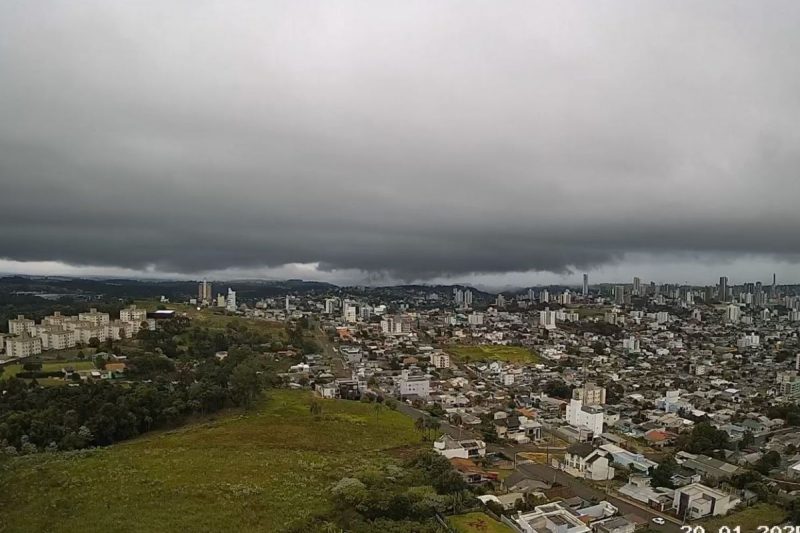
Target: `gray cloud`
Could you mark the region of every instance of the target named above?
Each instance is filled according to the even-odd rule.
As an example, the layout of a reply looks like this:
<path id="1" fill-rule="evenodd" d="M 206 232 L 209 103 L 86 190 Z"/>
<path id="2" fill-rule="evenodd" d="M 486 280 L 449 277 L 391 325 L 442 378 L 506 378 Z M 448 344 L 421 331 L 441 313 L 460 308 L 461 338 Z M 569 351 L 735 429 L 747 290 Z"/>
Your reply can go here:
<path id="1" fill-rule="evenodd" d="M 593 269 L 618 262 L 627 254 L 715 253 L 735 257 L 756 254 L 795 261 L 800 250 L 798 233 L 800 74 L 798 63 L 800 7 L 796 2 L 435 2 L 117 2 L 31 2 L 11 0 L 0 7 L 0 257 L 20 261 L 47 261 L 188 273 L 318 262 L 322 270 L 360 269 L 406 280 L 483 273 Z"/>

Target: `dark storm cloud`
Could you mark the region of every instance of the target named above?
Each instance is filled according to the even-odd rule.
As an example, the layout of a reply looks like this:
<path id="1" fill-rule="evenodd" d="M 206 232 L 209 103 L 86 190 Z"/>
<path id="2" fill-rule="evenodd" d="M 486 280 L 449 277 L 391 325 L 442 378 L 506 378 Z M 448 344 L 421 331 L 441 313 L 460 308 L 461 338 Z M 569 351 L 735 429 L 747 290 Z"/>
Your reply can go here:
<path id="1" fill-rule="evenodd" d="M 322 269 L 361 269 L 406 279 L 475 272 L 586 269 L 620 260 L 626 253 L 677 253 L 764 254 L 795 260 L 800 250 L 799 222 L 800 64 L 796 60 L 800 6 L 795 2 L 585 2 L 369 2 L 2 2 L 0 14 L 0 257 L 181 272 L 319 262 Z"/>

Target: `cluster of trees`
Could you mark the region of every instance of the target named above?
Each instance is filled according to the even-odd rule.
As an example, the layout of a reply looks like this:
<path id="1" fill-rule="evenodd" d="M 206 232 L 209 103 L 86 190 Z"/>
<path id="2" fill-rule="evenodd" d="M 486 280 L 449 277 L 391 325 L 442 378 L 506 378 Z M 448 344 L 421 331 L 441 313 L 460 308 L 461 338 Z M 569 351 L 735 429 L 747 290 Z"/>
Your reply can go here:
<path id="1" fill-rule="evenodd" d="M 436 513 L 457 512 L 474 503 L 474 498 L 463 478 L 453 470 L 448 460 L 432 451 L 424 451 L 401 468 L 395 465 L 388 465 L 380 469 L 370 468 L 341 479 L 331 488 L 330 495 L 332 510 L 316 517 L 296 528 L 296 532 L 319 531 L 366 533 L 437 533 L 442 530 L 433 518 Z"/>
<path id="2" fill-rule="evenodd" d="M 664 460 L 655 468 L 651 471 L 651 485 L 654 487 L 658 487 L 675 488 L 671 478 L 675 473 L 678 466 L 673 456 L 669 456 Z"/>
<path id="3" fill-rule="evenodd" d="M 544 391 L 550 397 L 568 400 L 572 398 L 572 388 L 563 381 L 555 379 L 549 381 L 545 384 Z"/>
<path id="4" fill-rule="evenodd" d="M 320 346 L 308 333 L 312 326 L 305 317 L 295 325 L 287 325 L 286 330 L 289 342 L 292 346 L 299 349 L 305 354 L 311 354 L 318 353 L 322 350 Z"/>
<path id="5" fill-rule="evenodd" d="M 779 418 L 785 420 L 788 426 L 800 426 L 800 404 L 797 403 L 793 404 L 786 404 L 769 407 L 766 414 L 770 418 Z"/>
<path id="6" fill-rule="evenodd" d="M 80 383 L 74 386 L 40 387 L 13 377 L 3 382 L 4 391 L 0 395 L 0 450 L 10 454 L 34 452 L 44 450 L 69 450 L 109 444 L 137 436 L 149 430 L 177 425 L 190 415 L 210 413 L 226 406 L 250 406 L 265 387 L 275 383 L 274 375 L 268 372 L 261 357 L 248 349 L 232 350 L 224 362 L 211 359 L 189 365 L 178 365 L 163 355 L 148 354 L 132 360 L 131 371 L 154 379 L 142 382 L 136 381 L 122 386 L 104 381 Z"/>
<path id="7" fill-rule="evenodd" d="M 716 429 L 714 426 L 706 422 L 702 422 L 695 425 L 690 433 L 686 433 L 681 435 L 678 440 L 677 445 L 679 449 L 695 454 L 705 454 L 711 456 L 720 456 L 722 450 L 731 449 L 731 446 L 728 435 L 725 431 Z"/>

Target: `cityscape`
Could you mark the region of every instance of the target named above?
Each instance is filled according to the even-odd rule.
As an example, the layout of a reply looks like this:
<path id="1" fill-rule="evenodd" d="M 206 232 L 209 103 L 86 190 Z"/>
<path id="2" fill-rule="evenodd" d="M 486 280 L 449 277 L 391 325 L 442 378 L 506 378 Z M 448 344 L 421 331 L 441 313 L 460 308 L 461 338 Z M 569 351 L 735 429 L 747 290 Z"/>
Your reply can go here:
<path id="1" fill-rule="evenodd" d="M 493 294 L 468 286 L 343 287 L 309 282 L 146 282 L 12 277 L 0 278 L 0 289 L 32 314 L 9 316 L 0 361 L 7 398 L 21 384 L 51 391 L 102 386 L 157 389 L 188 400 L 170 421 L 149 407 L 154 424 L 169 428 L 198 412 L 225 409 L 229 403 L 247 412 L 276 389 L 309 406 L 310 419 L 322 419 L 334 403 L 350 404 L 376 425 L 367 429 L 383 436 L 382 417 L 407 425 L 412 436 L 405 445 L 443 457 L 452 477 L 428 506 L 395 521 L 414 531 L 458 530 L 459 522 L 521 532 L 616 532 L 648 530 L 678 531 L 685 524 L 717 525 L 793 520 L 800 483 L 800 286 L 757 282 L 731 283 L 725 275 L 709 286 L 657 284 L 634 277 L 629 284 L 593 284 L 586 274 L 580 287 L 538 286 Z M 62 422 L 46 429 L 36 426 L 36 407 L 25 408 L 30 420 L 15 419 L 13 405 L 5 401 L 0 432 L 6 456 L 19 458 L 103 446 L 149 432 L 140 429 L 126 435 L 119 427 L 107 434 L 91 412 L 78 411 L 74 434 Z M 346 476 L 330 480 L 335 509 L 346 504 L 366 479 Z M 225 390 L 201 388 L 205 374 L 234 360 Z M 271 377 L 249 383 L 249 401 L 234 378 L 241 369 Z M 281 519 L 321 530 L 334 521 L 294 514 Z M 81 312 L 47 310 L 66 301 Z M 459 504 L 449 503 L 448 490 L 459 490 Z M 113 285 L 123 297 L 104 294 Z M 178 383 L 192 381 L 184 391 Z"/>
<path id="2" fill-rule="evenodd" d="M 790 0 L 500 0 L 201 0 L 6 1 L 0 2 L 0 533 L 800 533 L 800 62 L 800 2 Z"/>

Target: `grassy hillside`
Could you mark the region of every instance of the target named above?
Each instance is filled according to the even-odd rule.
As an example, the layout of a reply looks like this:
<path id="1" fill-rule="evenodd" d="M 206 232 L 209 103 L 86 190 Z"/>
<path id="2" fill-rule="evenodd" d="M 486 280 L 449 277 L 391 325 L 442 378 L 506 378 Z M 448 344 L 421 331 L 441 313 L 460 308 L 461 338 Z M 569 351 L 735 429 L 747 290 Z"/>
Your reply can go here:
<path id="1" fill-rule="evenodd" d="M 33 531 L 131 532 L 136 531 L 279 531 L 328 506 L 327 495 L 330 486 L 351 471 L 374 464 L 392 460 L 386 450 L 420 443 L 410 418 L 385 409 L 376 415 L 371 404 L 332 400 L 323 402 L 323 415 L 317 420 L 309 414 L 309 393 L 274 390 L 260 408 L 249 413 L 147 436 L 130 442 L 80 453 L 43 454 L 13 458 L 0 466 L 0 531 L 18 532 Z"/>
<path id="2" fill-rule="evenodd" d="M 184 313 L 190 317 L 194 326 L 204 327 L 214 330 L 223 330 L 231 323 L 252 328 L 260 332 L 271 335 L 282 340 L 286 339 L 284 324 L 280 322 L 271 321 L 260 319 L 251 319 L 236 315 L 226 313 L 222 310 L 214 307 L 198 308 L 190 305 L 178 303 L 163 304 L 168 309 L 174 310 L 178 313 Z M 148 300 L 141 300 L 134 302 L 138 307 L 152 311 L 158 307 L 159 302 Z"/>

